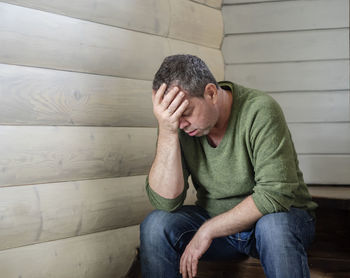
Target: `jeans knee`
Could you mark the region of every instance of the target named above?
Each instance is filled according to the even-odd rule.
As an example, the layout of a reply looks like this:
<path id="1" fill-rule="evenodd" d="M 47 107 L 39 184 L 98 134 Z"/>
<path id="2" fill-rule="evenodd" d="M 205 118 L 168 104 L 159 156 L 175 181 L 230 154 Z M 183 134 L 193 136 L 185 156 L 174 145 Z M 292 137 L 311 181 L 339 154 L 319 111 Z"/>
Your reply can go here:
<path id="1" fill-rule="evenodd" d="M 287 247 L 295 244 L 295 236 L 292 225 L 286 216 L 285 213 L 275 213 L 266 215 L 257 221 L 256 225 L 255 234 L 257 243 L 259 247 L 266 246 L 270 249 L 274 249 L 274 247 L 282 251 L 283 247 L 289 248 Z"/>
<path id="2" fill-rule="evenodd" d="M 169 213 L 165 211 L 158 210 L 154 210 L 144 219 L 140 226 L 140 234 L 141 244 L 147 243 L 148 244 L 154 244 L 164 236 L 169 216 Z"/>

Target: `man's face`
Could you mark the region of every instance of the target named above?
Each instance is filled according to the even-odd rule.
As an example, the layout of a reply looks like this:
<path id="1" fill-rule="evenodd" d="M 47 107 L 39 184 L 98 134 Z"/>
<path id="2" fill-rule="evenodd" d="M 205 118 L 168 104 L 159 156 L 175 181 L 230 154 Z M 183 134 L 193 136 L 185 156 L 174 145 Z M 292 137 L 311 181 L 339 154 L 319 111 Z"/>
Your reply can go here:
<path id="1" fill-rule="evenodd" d="M 212 103 L 205 98 L 193 97 L 189 97 L 187 94 L 187 99 L 189 100 L 189 104 L 184 112 L 180 118 L 179 123 L 179 128 L 183 130 L 190 136 L 195 136 L 200 137 L 209 134 L 210 130 L 213 128 L 216 123 L 218 117 L 215 109 Z"/>

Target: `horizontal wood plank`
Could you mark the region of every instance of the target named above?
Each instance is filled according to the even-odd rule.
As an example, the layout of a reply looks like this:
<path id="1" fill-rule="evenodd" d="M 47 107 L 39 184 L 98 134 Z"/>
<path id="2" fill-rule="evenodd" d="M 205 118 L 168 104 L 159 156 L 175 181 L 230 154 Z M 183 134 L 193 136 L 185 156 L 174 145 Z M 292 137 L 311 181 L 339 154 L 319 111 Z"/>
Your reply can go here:
<path id="1" fill-rule="evenodd" d="M 326 153 L 335 154 L 346 154 L 350 155 L 350 122 L 348 123 L 319 123 L 315 124 L 307 123 L 306 124 L 300 123 L 293 123 L 289 124 L 289 129 L 290 129 L 295 146 L 298 153 L 309 154 L 328 154 Z"/>
<path id="2" fill-rule="evenodd" d="M 220 9 L 222 4 L 222 0 L 192 0 L 192 1 L 200 3 L 214 8 Z"/>
<path id="3" fill-rule="evenodd" d="M 0 222 L 0 235 L 1 239 L 0 250 L 76 236 L 140 224 L 144 218 L 153 208 L 149 202 L 145 190 L 145 182 L 146 176 L 102 179 L 20 186 L 4 187 L 0 189 L 0 209 L 1 213 Z M 195 199 L 195 191 L 192 185 L 187 194 L 186 204 L 193 204 Z"/>
<path id="4" fill-rule="evenodd" d="M 220 49 L 214 49 L 172 39 L 127 30 L 115 27 L 93 23 L 63 16 L 8 4 L 0 2 L 0 12 L 2 16 L 0 22 L 0 35 L 2 39 L 2 50 L 0 54 L 0 63 L 40 67 L 98 74 L 145 80 L 152 80 L 156 71 L 164 58 L 174 52 L 178 53 L 184 50 L 189 54 L 197 55 L 207 62 L 217 79 L 223 79 L 224 65 Z M 16 24 L 13 24 L 14 15 L 16 15 Z M 210 57 L 202 55 L 210 52 Z"/>
<path id="5" fill-rule="evenodd" d="M 333 0 L 335 1 L 322 0 L 315 1 L 311 0 L 307 1 L 284 1 L 260 3 L 245 5 L 223 6 L 224 26 L 225 34 L 249 33 L 296 30 L 322 29 L 335 28 L 349 28 L 349 0 Z"/>
<path id="6" fill-rule="evenodd" d="M 103 127 L 52 127 L 30 126 L 0 126 L 0 150 L 1 154 L 0 161 L 0 186 L 28 184 L 77 180 L 142 175 L 148 172 L 155 153 L 156 139 L 156 128 L 125 128 Z"/>
<path id="7" fill-rule="evenodd" d="M 89 1 L 81 0 L 75 1 L 73 6 L 69 0 L 58 1 L 58 0 L 48 2 L 41 0 L 7 0 L 2 2 L 4 2 L 58 14 L 66 15 L 71 17 L 109 25 L 131 30 L 182 40 L 188 41 L 193 43 L 216 48 L 220 48 L 223 32 L 222 15 L 220 11 L 186 0 L 158 0 L 154 1 L 132 0 L 113 1 L 105 0 Z M 184 23 L 187 28 L 181 28 Z"/>
<path id="8" fill-rule="evenodd" d="M 157 123 L 152 111 L 151 91 L 152 85 L 150 81 L 146 81 L 71 72 L 0 64 L 0 123 L 11 125 L 78 125 L 101 126 L 156 127 Z"/>
<path id="9" fill-rule="evenodd" d="M 225 61 L 225 64 L 241 63 L 265 62 L 314 60 L 333 59 L 349 59 L 349 29 L 335 29 L 333 30 L 321 30 L 303 31 L 276 33 L 233 35 L 225 37 L 222 48 Z"/>
<path id="10" fill-rule="evenodd" d="M 76 18 L 109 25 L 131 30 L 139 31 L 162 36 L 166 36 L 168 32 L 169 26 L 170 9 L 168 1 L 160 0 L 149 1 L 139 0 L 120 0 L 116 1 L 102 0 L 87 1 L 85 0 L 75 0 L 73 3 L 68 0 L 54 0 L 50 1 L 40 0 L 5 0 L 6 3 L 22 6 Z"/>
<path id="11" fill-rule="evenodd" d="M 300 167 L 304 175 L 304 179 L 306 183 L 311 184 L 349 184 L 350 176 L 349 166 L 350 164 L 350 155 L 344 154 L 346 155 L 297 155 L 300 163 Z"/>
<path id="12" fill-rule="evenodd" d="M 245 4 L 249 3 L 264 2 L 280 1 L 282 0 L 223 0 L 223 5 L 236 4 Z"/>
<path id="13" fill-rule="evenodd" d="M 327 61 L 299 62 L 251 64 L 233 65 L 227 65 L 225 72 L 225 79 L 242 84 L 248 87 L 255 88 L 271 92 L 317 90 L 349 90 L 349 60 L 335 60 L 333 61 Z"/>
<path id="14" fill-rule="evenodd" d="M 349 120 L 350 111 L 349 110 L 349 91 L 330 91 L 328 92 L 297 92 L 269 93 L 280 105 L 288 122 L 335 122 L 340 121 L 344 122 Z"/>
<path id="15" fill-rule="evenodd" d="M 139 226 L 133 226 L 124 228 L 81 236 L 27 246 L 1 251 L 0 252 L 0 267 L 2 277 L 11 278 L 25 277 L 28 278 L 45 278 L 49 277 L 56 278 L 68 277 L 73 278 L 94 278 L 98 277 L 103 278 L 109 278 L 122 277 L 126 272 L 131 263 L 134 256 L 136 248 L 139 244 Z"/>
<path id="16" fill-rule="evenodd" d="M 176 39 L 179 39 L 206 46 L 216 48 L 220 48 L 223 35 L 223 20 L 221 11 L 216 9 L 209 8 L 203 5 L 199 5 L 187 0 L 170 0 L 171 9 L 171 16 L 169 32 L 169 37 Z"/>

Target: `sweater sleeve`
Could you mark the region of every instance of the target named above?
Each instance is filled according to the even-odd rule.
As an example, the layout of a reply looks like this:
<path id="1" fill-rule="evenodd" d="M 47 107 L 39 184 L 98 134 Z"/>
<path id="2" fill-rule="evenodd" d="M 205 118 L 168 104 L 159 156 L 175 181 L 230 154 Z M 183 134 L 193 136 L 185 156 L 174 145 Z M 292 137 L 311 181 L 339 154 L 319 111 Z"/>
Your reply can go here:
<path id="1" fill-rule="evenodd" d="M 149 184 L 149 176 L 146 177 L 146 191 L 151 204 L 157 209 L 162 210 L 169 211 L 173 211 L 179 208 L 183 205 L 184 201 L 186 198 L 187 191 L 189 187 L 188 179 L 189 175 L 189 172 L 186 165 L 184 158 L 184 156 L 181 149 L 181 158 L 184 180 L 184 189 L 182 193 L 180 195 L 173 199 L 164 198 L 152 189 Z"/>
<path id="2" fill-rule="evenodd" d="M 277 102 L 267 95 L 253 114 L 250 130 L 250 141 L 252 152 L 256 184 L 253 189 L 252 197 L 258 209 L 263 215 L 276 212 L 288 211 L 294 200 L 294 191 L 298 188 L 299 184 L 294 147 L 290 133 L 282 111 Z"/>

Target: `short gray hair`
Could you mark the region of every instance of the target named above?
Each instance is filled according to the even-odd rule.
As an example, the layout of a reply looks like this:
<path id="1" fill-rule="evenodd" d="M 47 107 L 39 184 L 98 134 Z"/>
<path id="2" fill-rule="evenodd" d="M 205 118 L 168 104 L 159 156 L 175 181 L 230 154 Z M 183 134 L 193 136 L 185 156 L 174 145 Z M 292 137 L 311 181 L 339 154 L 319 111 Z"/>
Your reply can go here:
<path id="1" fill-rule="evenodd" d="M 199 58 L 192 55 L 188 55 L 180 54 L 166 57 L 163 61 L 160 67 L 156 73 L 153 82 L 152 86 L 153 90 L 157 91 L 160 86 L 164 83 L 166 83 L 168 87 L 173 86 L 178 86 L 182 90 L 184 90 L 189 93 L 190 96 L 203 97 L 203 95 L 205 88 L 208 83 L 214 83 L 218 89 L 218 84 L 213 75 L 210 71 L 206 64 Z"/>

